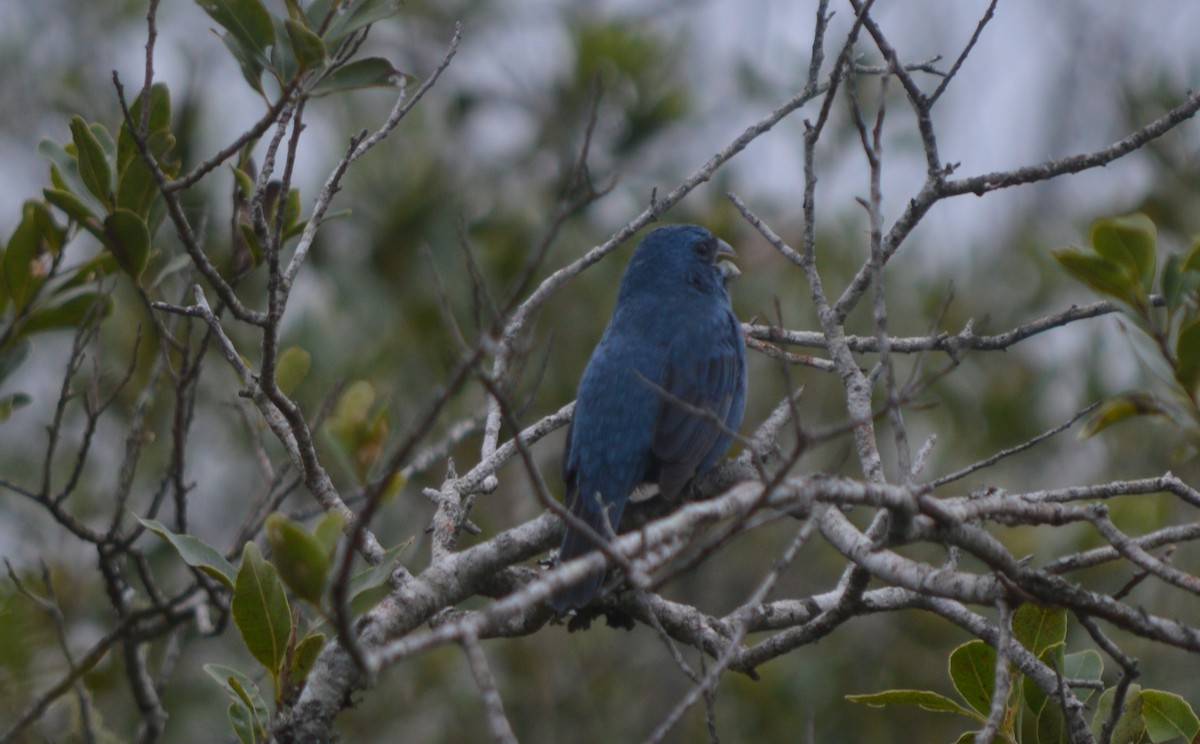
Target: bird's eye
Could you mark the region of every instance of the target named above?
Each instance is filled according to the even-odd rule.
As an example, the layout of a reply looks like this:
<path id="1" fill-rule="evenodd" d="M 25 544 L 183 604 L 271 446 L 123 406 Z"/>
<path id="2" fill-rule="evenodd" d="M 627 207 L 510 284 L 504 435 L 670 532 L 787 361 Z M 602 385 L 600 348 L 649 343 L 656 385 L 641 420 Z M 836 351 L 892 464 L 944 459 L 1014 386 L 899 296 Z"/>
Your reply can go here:
<path id="1" fill-rule="evenodd" d="M 716 251 L 716 245 L 714 240 L 696 242 L 692 247 L 693 252 L 698 256 L 710 262 L 715 257 Z"/>

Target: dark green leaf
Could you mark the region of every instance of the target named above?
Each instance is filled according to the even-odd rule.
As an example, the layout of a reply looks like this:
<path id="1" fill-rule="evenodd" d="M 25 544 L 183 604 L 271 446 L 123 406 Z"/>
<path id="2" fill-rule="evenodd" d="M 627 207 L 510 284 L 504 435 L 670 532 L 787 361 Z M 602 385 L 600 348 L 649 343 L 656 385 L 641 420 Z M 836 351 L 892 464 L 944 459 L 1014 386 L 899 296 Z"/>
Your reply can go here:
<path id="1" fill-rule="evenodd" d="M 1097 292 L 1117 299 L 1128 304 L 1134 304 L 1139 284 L 1117 265 L 1102 256 L 1071 249 L 1052 252 L 1053 257 L 1076 279 Z"/>
<path id="2" fill-rule="evenodd" d="M 273 679 L 277 680 L 291 632 L 291 613 L 284 589 L 274 566 L 264 560 L 257 546 L 251 541 L 244 547 L 241 565 L 237 573 L 231 609 L 236 624 L 251 654 L 267 669 Z"/>
<path id="3" fill-rule="evenodd" d="M 192 535 L 174 533 L 158 521 L 138 518 L 139 522 L 150 531 L 157 535 L 172 546 L 187 565 L 201 570 L 220 581 L 232 590 L 235 586 L 236 572 L 231 564 L 214 548 Z"/>
<path id="4" fill-rule="evenodd" d="M 1168 312 L 1173 313 L 1179 308 L 1182 292 L 1182 278 L 1181 259 L 1175 255 L 1170 255 L 1165 262 L 1162 275 L 1162 292 Z"/>
<path id="5" fill-rule="evenodd" d="M 325 21 L 333 6 L 334 0 L 312 0 L 305 12 L 309 27 L 313 29 L 319 29 Z"/>
<path id="6" fill-rule="evenodd" d="M 0 423 L 9 420 L 15 411 L 29 404 L 33 399 L 27 394 L 18 392 L 10 394 L 0 398 Z"/>
<path id="7" fill-rule="evenodd" d="M 266 540 L 272 551 L 272 560 L 284 582 L 298 596 L 319 607 L 329 566 L 328 557 L 320 541 L 282 513 L 276 512 L 268 516 L 264 524 Z"/>
<path id="8" fill-rule="evenodd" d="M 105 151 L 95 133 L 81 117 L 77 115 L 72 117 L 70 127 L 73 142 L 76 150 L 79 173 L 86 188 L 93 195 L 107 208 L 111 208 L 113 204 L 112 193 L 112 171 Z"/>
<path id="9" fill-rule="evenodd" d="M 1190 743 L 1200 732 L 1200 720 L 1191 706 L 1184 698 L 1176 694 L 1159 690 L 1148 689 L 1142 692 L 1142 711 L 1148 736 L 1153 744 L 1158 744 L 1180 738 Z"/>
<path id="10" fill-rule="evenodd" d="M 304 681 L 314 665 L 318 655 L 325 642 L 325 635 L 321 633 L 311 633 L 298 643 L 293 653 L 292 665 L 288 675 L 291 683 L 296 684 Z"/>
<path id="11" fill-rule="evenodd" d="M 117 208 L 104 221 L 106 244 L 113 254 L 122 270 L 137 282 L 148 264 L 150 250 L 150 236 L 147 224 L 143 218 L 128 209 Z"/>
<path id="12" fill-rule="evenodd" d="M 91 224 L 93 229 L 98 229 L 99 223 L 94 214 L 87 204 L 71 192 L 57 189 L 46 188 L 42 191 L 47 202 L 61 210 L 67 217 L 78 223 L 85 225 Z"/>
<path id="13" fill-rule="evenodd" d="M 159 194 L 159 189 L 151 170 L 139 156 L 129 161 L 118 178 L 117 199 L 116 203 L 119 208 L 126 209 L 143 218 L 148 217 L 152 206 Z"/>
<path id="14" fill-rule="evenodd" d="M 948 698 L 935 692 L 920 690 L 907 690 L 895 689 L 871 694 L 849 695 L 845 696 L 849 701 L 868 705 L 874 707 L 899 704 L 916 705 L 927 711 L 947 713 L 955 713 L 982 721 L 986 719 Z"/>
<path id="15" fill-rule="evenodd" d="M 344 11 L 337 14 L 326 35 L 330 44 L 335 44 L 356 31 L 366 26 L 396 15 L 402 8 L 403 0 L 358 0 L 347 5 Z"/>
<path id="16" fill-rule="evenodd" d="M 296 225 L 299 220 L 301 209 L 300 196 L 300 192 L 298 188 L 292 188 L 289 191 L 284 208 L 284 226 L 285 232 Z"/>
<path id="17" fill-rule="evenodd" d="M 388 60 L 382 58 L 374 57 L 353 61 L 339 68 L 320 81 L 311 91 L 312 96 L 321 96 L 352 89 L 374 87 L 393 87 L 399 83 L 403 74 L 394 68 Z"/>
<path id="18" fill-rule="evenodd" d="M 1191 248 L 1183 263 L 1182 267 L 1184 271 L 1200 271 L 1200 236 L 1193 238 Z"/>
<path id="19" fill-rule="evenodd" d="M 270 50 L 270 67 L 278 82 L 282 85 L 294 78 L 300 70 L 299 64 L 290 43 L 277 43 Z M 277 17 L 272 17 L 276 37 L 281 40 L 288 40 L 288 32 L 284 24 L 284 19 Z"/>
<path id="20" fill-rule="evenodd" d="M 112 298 L 106 294 L 102 296 L 93 290 L 72 295 L 58 304 L 47 307 L 40 307 L 31 314 L 22 327 L 25 332 L 34 333 L 57 328 L 74 328 L 80 326 L 86 319 L 107 317 L 111 312 L 113 305 Z"/>
<path id="21" fill-rule="evenodd" d="M 34 270 L 41 252 L 42 242 L 35 216 L 28 202 L 23 211 L 23 216 L 9 240 L 3 259 L 3 278 L 8 296 L 18 312 L 25 307 L 42 281 L 39 271 Z"/>
<path id="22" fill-rule="evenodd" d="M 44 202 L 31 200 L 25 202 L 25 208 L 32 218 L 43 247 L 51 253 L 57 253 L 65 243 L 66 235 L 66 230 L 56 222 L 48 206 Z"/>
<path id="23" fill-rule="evenodd" d="M 0 383 L 23 364 L 27 358 L 32 345 L 28 338 L 22 338 L 6 349 L 0 348 Z"/>
<path id="24" fill-rule="evenodd" d="M 1099 653 L 1093 650 L 1087 650 L 1069 654 L 1064 657 L 1063 676 L 1068 679 L 1100 680 L 1103 672 L 1103 660 Z M 1076 695 L 1082 702 L 1086 702 L 1095 691 L 1089 688 L 1075 688 Z"/>
<path id="25" fill-rule="evenodd" d="M 263 94 L 262 75 L 266 60 L 252 48 L 248 47 L 231 34 L 221 34 L 221 39 L 238 63 L 244 78 L 251 88 L 260 94 Z"/>
<path id="26" fill-rule="evenodd" d="M 275 43 L 275 33 L 270 15 L 260 0 L 197 0 L 198 3 L 213 20 L 223 27 L 244 46 L 261 55 L 269 47 Z"/>
<path id="27" fill-rule="evenodd" d="M 392 590 L 388 581 L 396 565 L 398 556 L 414 543 L 411 538 L 404 543 L 386 551 L 380 563 L 359 573 L 352 578 L 350 584 L 350 593 L 351 597 L 350 608 L 353 615 L 360 615 L 370 609 L 387 595 Z"/>
<path id="28" fill-rule="evenodd" d="M 205 664 L 203 668 L 207 674 L 222 686 L 235 704 L 240 704 L 243 709 L 245 722 L 247 729 L 257 734 L 257 740 L 265 739 L 267 726 L 271 720 L 270 711 L 262 697 L 258 687 L 248 676 L 233 668 L 217 664 Z"/>
<path id="29" fill-rule="evenodd" d="M 989 714 L 995 678 L 996 651 L 982 640 L 974 640 L 961 645 L 952 652 L 949 661 L 949 672 L 951 680 L 959 694 L 972 708 L 985 717 Z"/>
<path id="30" fill-rule="evenodd" d="M 1131 277 L 1140 281 L 1144 290 L 1149 291 L 1154 276 L 1156 233 L 1155 225 L 1146 215 L 1139 213 L 1099 220 L 1093 223 L 1091 233 L 1092 245 L 1098 253 L 1118 265 L 1125 267 Z"/>
<path id="31" fill-rule="evenodd" d="M 325 45 L 319 36 L 309 29 L 301 22 L 289 18 L 283 21 L 292 46 L 292 50 L 301 70 L 311 69 L 323 64 L 327 54 Z"/>
<path id="32" fill-rule="evenodd" d="M 155 134 L 169 132 L 171 124 L 171 106 L 169 89 L 165 83 L 158 82 L 152 85 L 150 99 L 150 113 L 146 135 L 148 140 Z M 131 133 L 127 126 L 123 123 L 118 133 L 116 162 L 119 170 L 124 171 L 132 160 L 140 160 L 140 156 Z M 143 102 L 140 92 L 129 110 L 136 129 L 141 123 Z"/>
<path id="33" fill-rule="evenodd" d="M 1188 391 L 1194 391 L 1200 379 L 1200 317 L 1185 325 L 1180 329 L 1176 343 L 1175 353 L 1177 362 L 1175 376 L 1178 382 Z"/>

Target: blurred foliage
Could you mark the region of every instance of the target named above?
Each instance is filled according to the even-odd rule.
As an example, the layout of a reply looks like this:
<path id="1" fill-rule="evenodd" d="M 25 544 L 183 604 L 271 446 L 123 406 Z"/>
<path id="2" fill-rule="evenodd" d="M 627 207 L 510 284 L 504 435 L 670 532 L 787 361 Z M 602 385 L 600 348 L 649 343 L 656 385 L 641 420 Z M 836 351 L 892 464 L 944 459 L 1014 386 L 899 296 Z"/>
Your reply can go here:
<path id="1" fill-rule="evenodd" d="M 590 129 L 589 177 L 601 188 L 617 178 L 612 196 L 566 219 L 537 274 L 538 279 L 601 241 L 649 201 L 648 182 L 666 190 L 724 141 L 698 135 L 707 115 L 697 61 L 711 50 L 670 23 L 610 17 L 564 4 L 548 22 L 567 49 L 548 81 L 505 87 L 448 76 L 381 147 L 348 173 L 336 205 L 352 208 L 352 218 L 325 225 L 297 291 L 286 333 L 288 384 L 309 413 L 331 406 L 320 444 L 340 486 L 357 487 L 409 426 L 459 352 L 441 303 L 469 338 L 490 324 L 489 307 L 509 301 L 530 253 L 549 233 L 549 217 L 570 194 L 579 152 Z M 104 380 L 121 375 L 140 328 L 146 337 L 125 403 L 136 397 L 156 348 L 145 306 L 122 276 L 184 292 L 189 278 L 176 245 L 120 121 L 107 71 L 118 49 L 139 47 L 144 4 L 59 1 L 59 16 L 73 20 L 65 44 L 63 23 L 37 16 L 45 44 L 67 56 L 12 80 L 39 79 L 35 93 L 5 90 L 4 109 L 53 122 L 43 153 L 58 173 L 12 217 L 0 267 L 0 429 L 0 472 L 24 476 L 39 466 L 40 433 L 62 371 L 55 355 L 87 313 L 108 315 L 100 336 Z M 916 711 L 869 715 L 840 699 L 845 691 L 945 684 L 945 659 L 965 640 L 915 612 L 864 621 L 761 669 L 762 681 L 731 677 L 718 696 L 718 728 L 728 740 L 790 740 L 811 725 L 817 741 L 887 740 L 901 729 L 910 740 L 951 740 L 960 728 Z M 558 629 L 485 646 L 521 741 L 614 741 L 642 737 L 683 693 L 686 685 L 651 631 L 567 633 Z M 1037 340 L 1001 356 L 973 353 L 931 386 L 910 415 L 910 438 L 943 432 L 928 470 L 941 473 L 1019 442 L 1062 421 L 1085 404 L 1128 388 L 1127 345 L 1099 322 L 1070 342 L 1077 355 L 1048 354 Z M 325 64 L 335 39 L 315 32 L 311 4 L 301 18 L 285 2 L 265 5 L 278 20 L 214 37 L 199 30 L 222 24 L 228 3 L 206 0 L 202 7 L 163 3 L 163 34 L 181 45 L 165 69 L 179 79 L 151 94 L 151 145 L 165 170 L 188 169 L 235 134 L 224 90 L 272 91 L 299 68 Z M 957 237 L 918 232 L 886 271 L 893 333 L 955 332 L 973 317 L 977 332 L 996 331 L 1065 306 L 1066 278 L 1055 267 L 1039 225 L 1014 218 L 982 245 L 957 246 Z M 161 523 L 155 569 L 185 562 L 236 583 L 242 573 L 217 561 L 260 477 L 247 453 L 260 434 L 230 413 L 229 374 L 215 359 L 201 391 L 193 528 L 206 542 L 184 545 Z M 393 669 L 339 724 L 347 741 L 472 741 L 487 736 L 475 688 L 458 650 L 444 649 Z M 549 301 L 527 336 L 516 398 L 528 423 L 568 401 L 610 309 L 628 249 L 596 266 Z M 740 222 L 722 194 L 752 187 L 755 173 L 725 171 L 669 214 L 670 221 L 703 223 L 739 247 L 743 275 L 731 290 L 741 318 L 814 329 L 803 277 Z M 277 648 L 258 644 L 266 676 L 251 673 L 243 641 L 228 633 L 190 649 L 167 697 L 173 741 L 211 741 L 213 713 L 232 703 L 249 722 L 283 670 Z M 1062 436 L 981 477 L 1009 489 L 1183 469 L 1169 458 L 1161 426 L 1133 420 L 1084 444 Z M 9 719 L 63 670 L 52 628 L 7 582 L 0 582 L 0 719 Z M 417 3 L 394 24 L 381 24 L 367 44 L 367 54 L 410 55 L 394 64 L 417 78 L 429 73 L 453 18 L 464 20 L 470 40 L 512 30 L 496 3 Z M 1196 155 L 1179 136 L 1149 144 L 1156 179 L 1104 213 L 1141 210 L 1157 224 L 1157 241 L 1179 254 L 1200 225 L 1191 204 L 1200 185 Z M 666 590 L 719 612 L 734 606 L 790 535 L 767 529 Z M 789 388 L 802 385 L 805 425 L 830 425 L 845 420 L 840 380 L 754 356 L 747 422 L 758 422 Z M 325 527 L 274 520 L 270 561 L 252 560 L 265 584 L 320 605 L 328 556 L 315 549 Z M 221 171 L 187 194 L 185 203 L 215 264 L 232 274 L 236 241 L 249 239 L 234 215 L 239 175 Z M 340 154 L 347 133 L 378 124 L 393 99 L 364 91 L 316 100 L 310 108 L 318 172 Z M 829 204 L 818 230 L 820 266 L 829 288 L 840 291 L 865 257 L 864 220 L 853 204 Z M 525 476 L 513 466 L 497 493 L 480 499 L 474 519 L 490 535 L 540 511 Z M 394 545 L 421 534 L 432 510 L 418 490 L 440 480 L 440 466 L 398 489 L 379 525 Z M 49 556 L 68 618 L 105 621 L 103 593 L 70 578 L 89 556 Z M 827 590 L 844 563 L 832 550 L 814 544 L 780 582 L 781 595 Z M 114 728 L 131 723 L 120 663 L 109 658 L 86 676 L 96 704 Z M 107 503 L 122 435 L 112 428 L 73 503 L 85 515 Z M 1126 89 L 1127 127 L 1146 121 L 1180 90 L 1166 78 Z M 1114 521 L 1149 526 L 1170 518 L 1179 505 L 1165 498 L 1113 503 Z M 757 207 L 788 240 L 801 235 L 796 192 L 761 196 Z M 1012 539 L 1039 555 L 1088 543 L 1078 530 L 1027 530 Z M 19 506 L 12 506 L 16 551 L 61 540 Z M 394 79 L 393 63 L 373 59 L 328 84 L 345 90 Z M 854 468 L 846 440 L 807 452 L 803 468 L 831 472 Z M 780 96 L 761 74 L 737 121 L 744 126 Z M 482 394 L 468 390 L 453 401 L 442 422 L 477 413 Z M 1171 688 L 1181 674 L 1149 657 L 1147 686 Z M 545 474 L 557 474 L 559 436 L 535 448 Z M 386 572 L 361 576 L 361 610 L 376 598 Z M 703 739 L 703 711 L 685 717 L 677 741 Z M 900 374 L 928 374 L 946 359 L 900 360 Z M 47 722 L 47 738 L 71 727 L 66 701 Z M 315 189 L 307 183 L 281 200 L 307 211 Z M 251 270 L 240 287 L 250 303 L 262 296 L 262 277 Z M 852 143 L 856 135 L 843 114 L 835 112 L 833 140 Z M 471 437 L 453 453 L 458 464 L 474 462 L 479 440 Z M 169 458 L 165 437 L 147 449 L 147 464 Z M 23 70 L 23 56 L 6 47 L 0 59 L 9 70 Z M 427 549 L 390 555 L 419 570 Z M 0 127 L 21 132 L 31 121 L 0 113 Z M 870 333 L 870 312 L 859 309 L 850 326 Z M 148 413 L 154 431 L 169 425 L 165 409 Z M 311 504 L 301 495 L 283 505 L 294 515 Z M 209 66 L 229 49 L 237 58 L 233 67 Z M 906 258 L 961 253 L 962 261 Z M 208 88 L 190 74 L 219 76 Z M 6 517 L 15 496 L 0 494 Z M 901 132 L 895 150 L 915 145 Z"/>

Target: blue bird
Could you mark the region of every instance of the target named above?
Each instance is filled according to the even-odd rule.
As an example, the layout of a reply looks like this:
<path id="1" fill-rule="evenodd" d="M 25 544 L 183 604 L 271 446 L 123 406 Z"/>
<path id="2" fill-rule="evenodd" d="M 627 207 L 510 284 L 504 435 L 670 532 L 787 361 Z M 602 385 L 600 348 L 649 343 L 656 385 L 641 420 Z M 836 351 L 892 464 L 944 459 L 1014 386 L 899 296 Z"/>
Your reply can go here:
<path id="1" fill-rule="evenodd" d="M 582 376 L 564 453 L 563 470 L 568 508 L 603 538 L 616 533 L 628 496 L 642 483 L 656 483 L 665 499 L 676 499 L 694 478 L 704 474 L 725 454 L 742 419 L 747 389 L 745 342 L 724 286 L 729 274 L 715 263 L 719 255 L 735 255 L 730 246 L 696 224 L 660 227 L 647 234 L 638 245 L 622 279 L 614 312 Z M 603 579 L 602 571 L 552 597 L 551 604 L 558 613 L 590 603 Z M 595 548 L 589 536 L 568 527 L 558 554 L 566 562 Z M 711 416 L 696 415 L 697 409 L 709 412 Z"/>

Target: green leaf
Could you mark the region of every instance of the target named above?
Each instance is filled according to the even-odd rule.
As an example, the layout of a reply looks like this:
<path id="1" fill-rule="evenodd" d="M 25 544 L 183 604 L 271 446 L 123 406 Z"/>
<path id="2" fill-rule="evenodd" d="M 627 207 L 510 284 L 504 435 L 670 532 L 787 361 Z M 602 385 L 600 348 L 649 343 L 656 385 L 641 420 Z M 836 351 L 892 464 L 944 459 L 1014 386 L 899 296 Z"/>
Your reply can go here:
<path id="1" fill-rule="evenodd" d="M 270 14 L 260 0 L 195 0 L 213 20 L 223 27 L 244 46 L 260 55 L 264 54 L 266 49 L 275 43 L 275 33 Z"/>
<path id="2" fill-rule="evenodd" d="M 1148 736 L 1153 744 L 1158 744 L 1180 738 L 1190 743 L 1200 732 L 1200 720 L 1193 709 L 1184 698 L 1176 694 L 1159 690 L 1148 689 L 1142 692 L 1142 711 Z"/>
<path id="3" fill-rule="evenodd" d="M 70 128 L 77 155 L 79 173 L 88 191 L 92 194 L 107 208 L 111 208 L 113 204 L 112 191 L 112 171 L 105 150 L 95 133 L 82 117 L 76 115 L 71 118 Z"/>
<path id="4" fill-rule="evenodd" d="M 66 230 L 56 222 L 46 203 L 40 201 L 28 200 L 25 204 L 26 213 L 31 217 L 43 246 L 51 253 L 57 254 L 64 244 L 66 236 Z"/>
<path id="5" fill-rule="evenodd" d="M 1116 264 L 1101 256 L 1072 249 L 1054 251 L 1052 255 L 1071 276 L 1102 295 L 1109 296 L 1131 305 L 1135 304 L 1139 285 Z"/>
<path id="6" fill-rule="evenodd" d="M 1156 259 L 1155 255 L 1156 231 L 1154 223 L 1145 214 L 1137 213 L 1118 217 L 1098 220 L 1093 223 L 1091 231 L 1092 244 L 1097 253 L 1126 269 L 1131 277 L 1141 282 L 1144 291 L 1149 291 L 1154 277 Z"/>
<path id="7" fill-rule="evenodd" d="M 986 717 L 990 710 L 995 678 L 996 652 L 991 646 L 980 640 L 974 640 L 961 645 L 952 652 L 949 661 L 949 675 L 960 696 L 976 711 Z"/>
<path id="8" fill-rule="evenodd" d="M 118 181 L 116 205 L 120 208 L 126 209 L 143 218 L 147 218 L 152 207 L 159 194 L 158 185 L 151 170 L 139 156 L 129 161 L 120 174 Z"/>
<path id="9" fill-rule="evenodd" d="M 193 535 L 174 533 L 158 521 L 138 517 L 138 521 L 146 528 L 170 544 L 186 564 L 202 571 L 225 584 L 229 589 L 234 589 L 236 572 L 232 565 L 215 549 Z"/>
<path id="10" fill-rule="evenodd" d="M 0 398 L 0 423 L 10 419 L 14 412 L 27 405 L 32 401 L 31 397 L 24 393 L 16 392 Z"/>
<path id="11" fill-rule="evenodd" d="M 41 307 L 32 313 L 22 327 L 25 332 L 32 333 L 61 328 L 74 328 L 79 326 L 86 320 L 92 318 L 97 319 L 107 317 L 112 312 L 113 304 L 112 297 L 106 294 L 101 296 L 99 292 L 88 291 L 75 294 L 56 305 L 48 307 Z"/>
<path id="12" fill-rule="evenodd" d="M 291 43 L 277 43 L 270 49 L 270 70 L 281 86 L 294 78 L 301 71 Z M 283 18 L 273 15 L 272 20 L 276 39 L 285 40 L 289 37 Z"/>
<path id="13" fill-rule="evenodd" d="M 1036 740 L 1037 744 L 1070 744 L 1064 718 L 1060 709 L 1056 704 L 1051 703 L 1042 706 L 1037 718 L 1037 736 Z"/>
<path id="14" fill-rule="evenodd" d="M 375 87 L 395 87 L 403 78 L 403 74 L 394 68 L 387 59 L 372 57 L 351 62 L 335 70 L 316 84 L 310 92 L 310 96 L 317 97 L 353 89 Z"/>
<path id="15" fill-rule="evenodd" d="M 8 296 L 17 312 L 25 308 L 42 281 L 35 267 L 42 249 L 42 242 L 34 214 L 28 202 L 23 211 L 23 216 L 9 240 L 3 259 L 3 278 Z"/>
<path id="16" fill-rule="evenodd" d="M 1175 372 L 1176 379 L 1187 391 L 1194 391 L 1200 379 L 1200 317 L 1181 327 L 1176 342 L 1175 354 L 1177 362 Z"/>
<path id="17" fill-rule="evenodd" d="M 298 596 L 319 607 L 329 566 L 328 557 L 320 541 L 282 513 L 276 512 L 268 516 L 265 522 L 265 532 L 266 540 L 272 551 L 272 559 L 283 581 Z"/>
<path id="18" fill-rule="evenodd" d="M 1190 251 L 1184 260 L 1182 267 L 1183 271 L 1200 271 L 1200 235 L 1193 238 Z"/>
<path id="19" fill-rule="evenodd" d="M 403 0 L 357 0 L 359 1 L 348 5 L 345 10 L 335 16 L 334 20 L 326 34 L 330 44 L 334 44 L 363 27 L 396 15 L 402 8 Z"/>
<path id="20" fill-rule="evenodd" d="M 147 224 L 143 218 L 128 209 L 119 208 L 108 215 L 104 221 L 106 244 L 115 257 L 120 268 L 135 281 L 139 280 L 148 263 L 150 251 L 150 234 Z"/>
<path id="21" fill-rule="evenodd" d="M 250 45 L 246 44 L 230 33 L 221 34 L 221 39 L 238 63 L 244 78 L 251 88 L 260 94 L 264 94 L 261 77 L 266 63 L 265 56 Z"/>
<path id="22" fill-rule="evenodd" d="M 256 744 L 257 740 L 254 727 L 252 715 L 242 702 L 232 702 L 228 710 L 228 716 L 231 727 L 241 744 Z"/>
<path id="23" fill-rule="evenodd" d="M 289 397 L 308 372 L 311 364 L 311 355 L 301 347 L 293 346 L 282 351 L 279 355 L 276 366 L 276 383 L 280 390 Z"/>
<path id="24" fill-rule="evenodd" d="M 158 154 L 150 141 L 153 136 L 160 133 L 169 133 L 172 119 L 169 87 L 164 83 L 159 82 L 152 85 L 150 99 L 150 112 L 146 134 L 151 153 Z M 123 123 L 118 132 L 116 162 L 119 170 L 124 171 L 132 161 L 141 159 L 129 128 Z M 131 117 L 135 127 L 140 127 L 143 107 L 143 98 L 140 92 L 130 109 Z"/>
<path id="25" fill-rule="evenodd" d="M 283 586 L 274 566 L 264 560 L 257 546 L 252 541 L 244 547 L 241 565 L 237 573 L 231 608 L 234 619 L 249 651 L 268 671 L 276 682 L 291 634 L 291 613 Z"/>
<path id="26" fill-rule="evenodd" d="M 242 199 L 248 201 L 252 198 L 255 188 L 254 179 L 245 171 L 229 163 L 229 167 L 233 174 Z"/>
<path id="27" fill-rule="evenodd" d="M 1089 650 L 1068 654 L 1064 657 L 1063 676 L 1068 679 L 1100 680 L 1103 672 L 1103 659 L 1097 651 Z M 1096 690 L 1088 688 L 1077 688 L 1075 692 L 1077 697 L 1083 702 L 1087 702 Z"/>
<path id="28" fill-rule="evenodd" d="M 314 527 L 314 537 L 322 544 L 327 556 L 332 557 L 340 539 L 345 522 L 345 517 L 339 512 L 326 512 Z"/>
<path id="29" fill-rule="evenodd" d="M 1181 259 L 1176 255 L 1170 255 L 1165 262 L 1161 278 L 1163 296 L 1168 312 L 1173 313 L 1178 309 L 1182 298 L 1183 276 L 1181 265 Z"/>
<path id="30" fill-rule="evenodd" d="M 321 38 L 302 23 L 291 18 L 284 19 L 284 25 L 292 46 L 293 53 L 302 71 L 322 65 L 325 61 L 327 51 L 324 43 Z"/>
<path id="31" fill-rule="evenodd" d="M 982 717 L 952 700 L 935 692 L 920 690 L 907 690 L 897 689 L 876 693 L 844 696 L 849 701 L 864 704 L 874 707 L 899 704 L 916 705 L 925 710 L 934 712 L 959 714 L 981 721 L 985 721 L 987 717 Z"/>
<path id="32" fill-rule="evenodd" d="M 258 687 L 248 676 L 233 668 L 217 664 L 205 664 L 203 668 L 207 674 L 223 687 L 235 704 L 242 707 L 245 714 L 244 719 L 247 729 L 256 734 L 258 738 L 251 741 L 266 739 L 266 727 L 271 719 L 270 710 L 262 697 Z"/>
<path id="33" fill-rule="evenodd" d="M 1088 438 L 1113 425 L 1133 417 L 1155 415 L 1162 415 L 1167 412 L 1153 396 L 1143 393 L 1128 393 L 1111 398 L 1104 402 L 1090 418 L 1079 434 L 1081 438 Z"/>
<path id="34" fill-rule="evenodd" d="M 350 584 L 350 608 L 352 615 L 357 616 L 366 612 L 390 593 L 391 587 L 388 581 L 396 565 L 399 555 L 415 542 L 411 539 L 385 552 L 380 563 L 361 572 L 352 578 Z"/>
<path id="35" fill-rule="evenodd" d="M 289 671 L 289 681 L 293 684 L 302 683 L 312 669 L 320 652 L 324 645 L 325 637 L 324 633 L 311 633 L 298 643 L 293 653 L 292 665 Z"/>
<path id="36" fill-rule="evenodd" d="M 47 202 L 61 210 L 67 217 L 78 223 L 85 225 L 91 224 L 94 232 L 98 223 L 94 214 L 85 202 L 71 192 L 57 189 L 45 188 L 42 193 Z"/>
<path id="37" fill-rule="evenodd" d="M 0 347 L 0 383 L 24 363 L 32 346 L 31 342 L 25 337 L 6 348 Z"/>
<path id="38" fill-rule="evenodd" d="M 1065 641 L 1067 628 L 1067 612 L 1061 608 L 1042 607 L 1031 603 L 1022 604 L 1013 615 L 1012 626 L 1013 635 L 1024 646 L 1039 657 L 1048 649 Z"/>
<path id="39" fill-rule="evenodd" d="M 289 230 L 296 225 L 299 220 L 301 211 L 300 192 L 298 188 L 292 188 L 289 191 L 284 208 L 284 227 L 285 231 Z"/>
<path id="40" fill-rule="evenodd" d="M 1124 705 L 1111 738 L 1111 744 L 1137 744 L 1146 728 L 1142 712 L 1142 696 L 1140 686 L 1132 683 L 1127 690 Z M 1098 737 L 1113 708 L 1116 687 L 1106 689 L 1099 698 L 1090 727 L 1092 735 Z"/>

